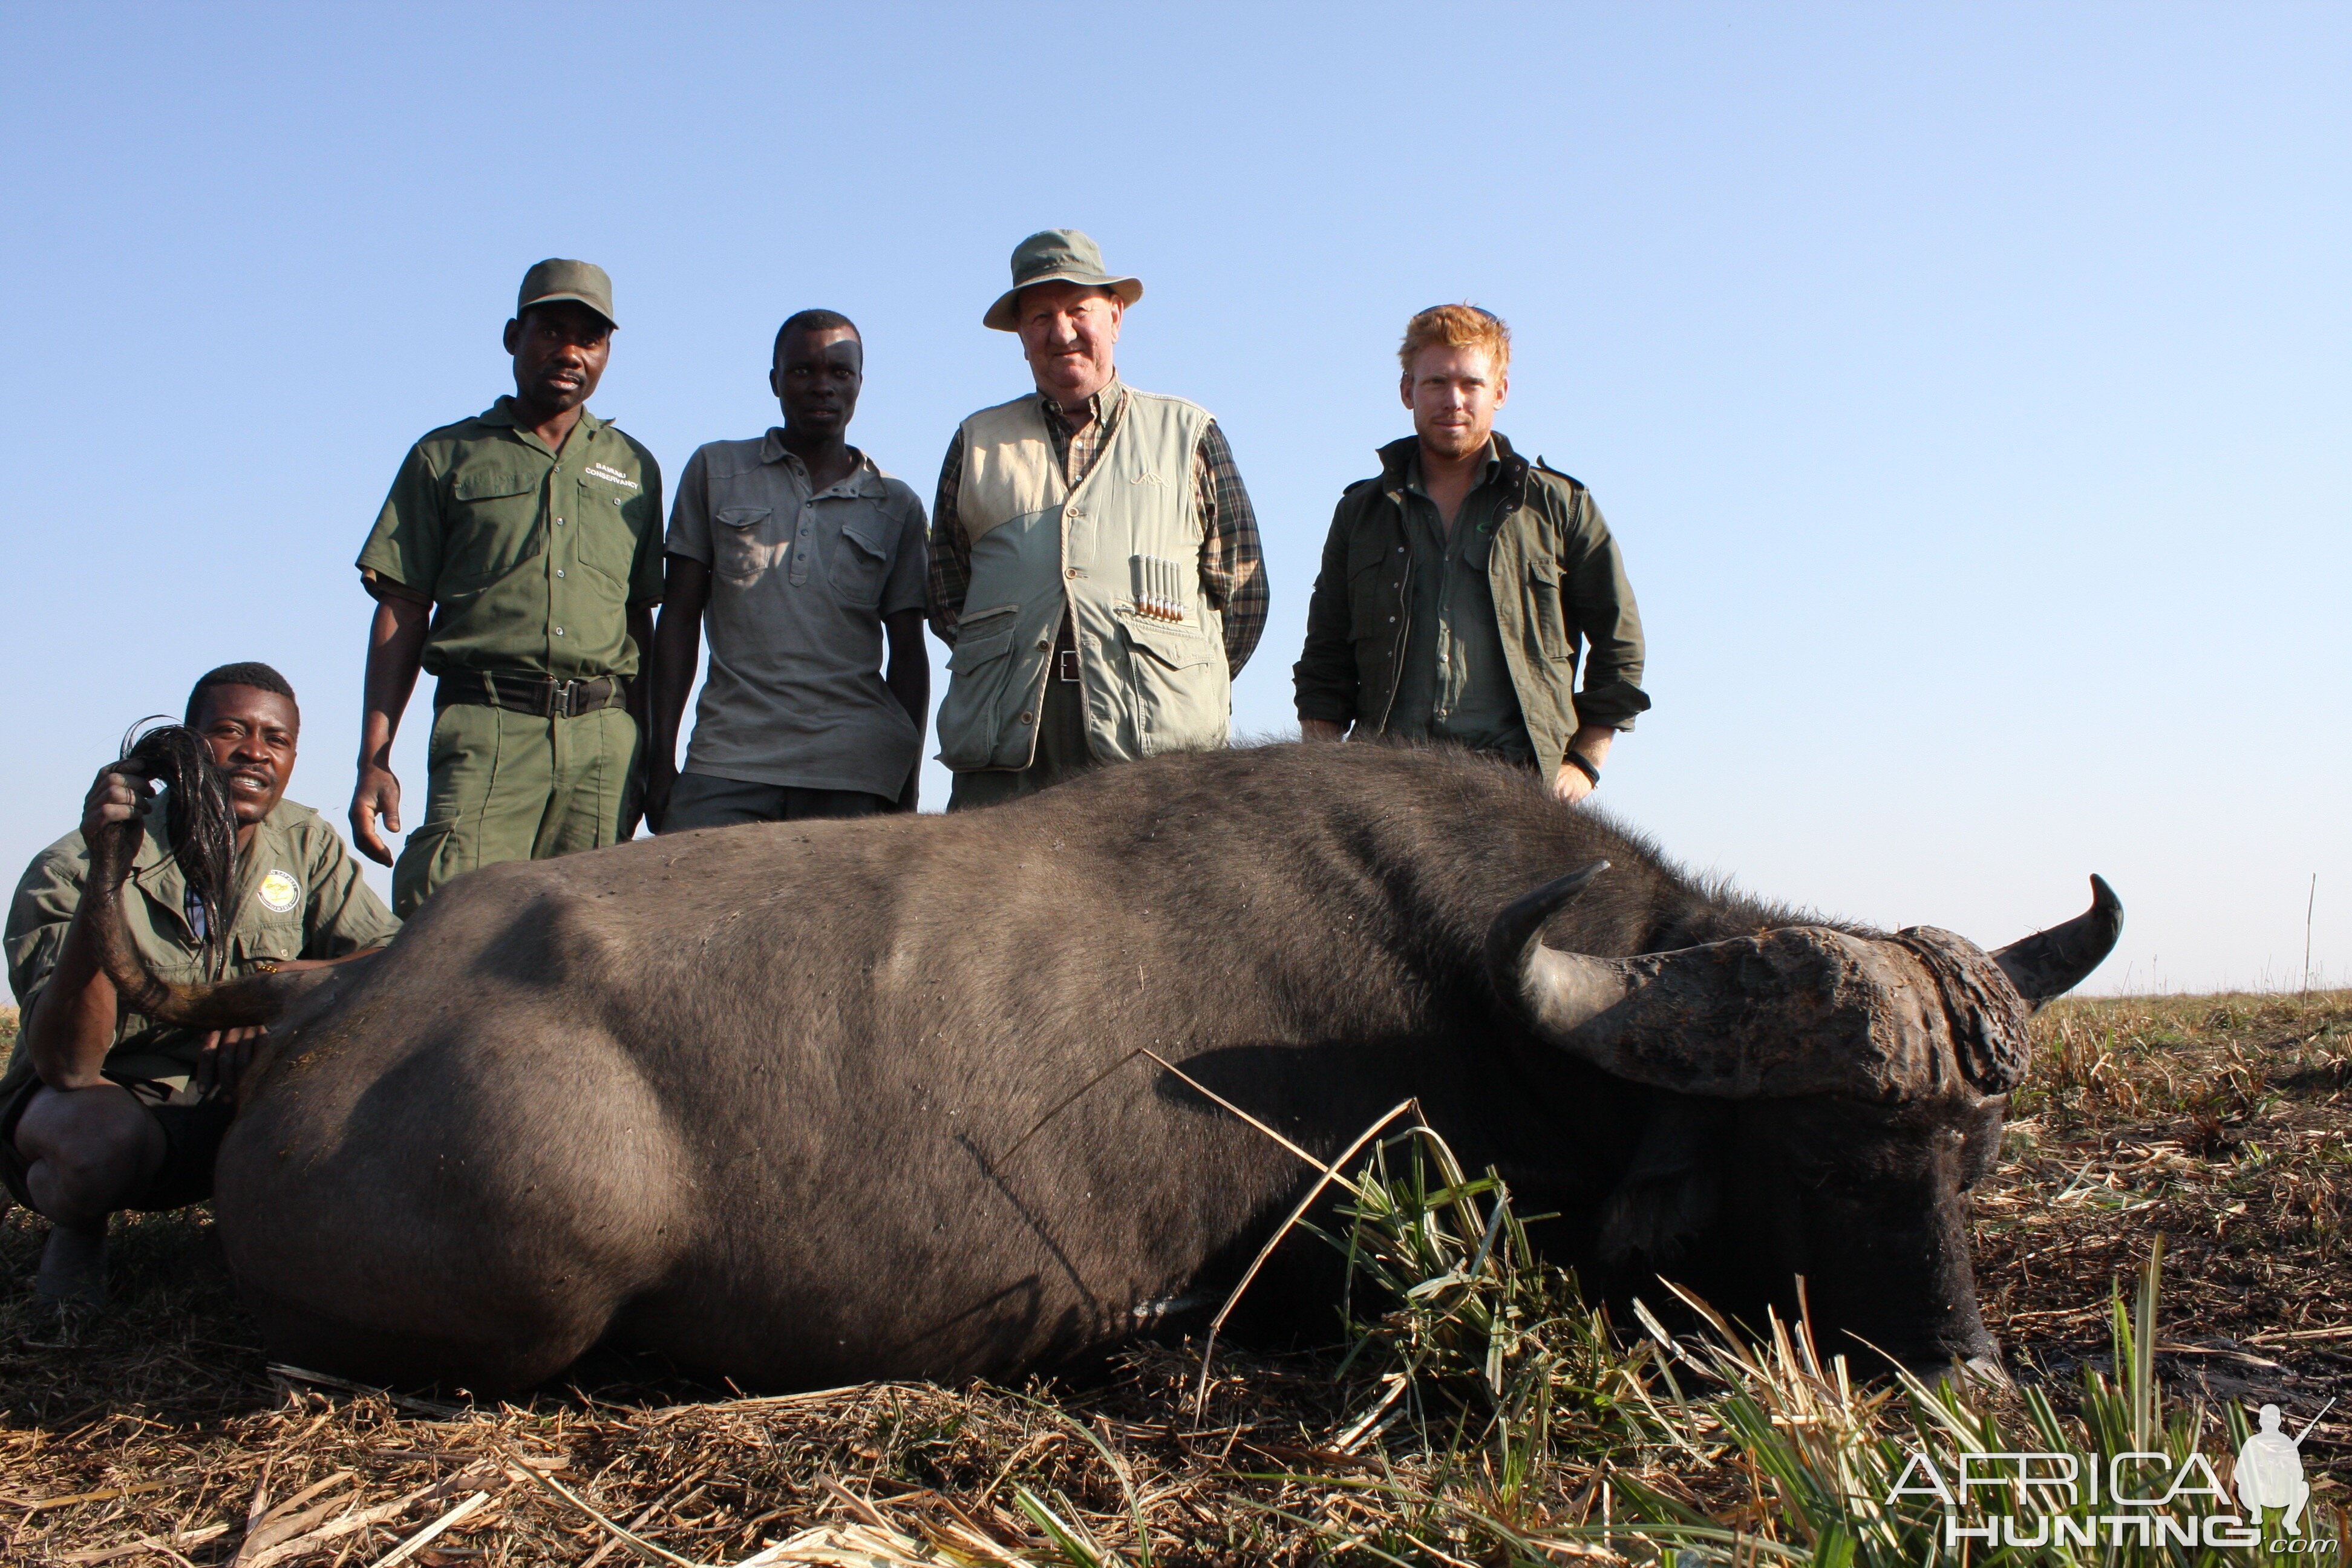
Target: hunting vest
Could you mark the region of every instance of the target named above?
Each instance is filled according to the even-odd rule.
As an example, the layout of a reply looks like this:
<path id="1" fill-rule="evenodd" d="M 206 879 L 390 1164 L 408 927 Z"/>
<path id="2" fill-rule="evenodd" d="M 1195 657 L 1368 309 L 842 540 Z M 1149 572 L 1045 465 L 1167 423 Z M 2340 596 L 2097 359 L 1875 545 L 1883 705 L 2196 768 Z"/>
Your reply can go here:
<path id="1" fill-rule="evenodd" d="M 1075 489 L 1068 485 L 1034 393 L 967 418 L 956 508 L 970 544 L 970 578 L 938 721 L 941 761 L 953 772 L 1025 769 L 1034 758 L 1039 717 L 1063 615 L 1072 617 L 1089 748 L 1098 762 L 1128 761 L 1166 752 L 1223 748 L 1230 736 L 1231 691 L 1221 614 L 1202 595 L 1198 565 L 1202 535 L 1194 488 L 1194 455 L 1212 416 L 1191 402 L 1129 390 L 1108 443 Z"/>

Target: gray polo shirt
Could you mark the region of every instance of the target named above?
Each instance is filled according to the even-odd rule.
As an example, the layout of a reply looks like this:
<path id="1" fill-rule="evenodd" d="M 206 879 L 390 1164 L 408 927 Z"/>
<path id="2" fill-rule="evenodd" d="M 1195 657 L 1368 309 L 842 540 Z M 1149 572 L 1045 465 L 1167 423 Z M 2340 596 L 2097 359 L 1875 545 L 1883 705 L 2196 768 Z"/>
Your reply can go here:
<path id="1" fill-rule="evenodd" d="M 925 514 L 915 492 L 860 454 L 857 468 L 840 484 L 813 495 L 805 468 L 773 428 L 763 438 L 705 444 L 690 458 L 677 489 L 665 550 L 709 565 L 713 575 L 705 624 L 710 658 L 684 772 L 786 787 L 861 791 L 896 799 L 919 757 L 920 731 L 883 683 L 884 616 L 924 608 L 927 569 Z"/>

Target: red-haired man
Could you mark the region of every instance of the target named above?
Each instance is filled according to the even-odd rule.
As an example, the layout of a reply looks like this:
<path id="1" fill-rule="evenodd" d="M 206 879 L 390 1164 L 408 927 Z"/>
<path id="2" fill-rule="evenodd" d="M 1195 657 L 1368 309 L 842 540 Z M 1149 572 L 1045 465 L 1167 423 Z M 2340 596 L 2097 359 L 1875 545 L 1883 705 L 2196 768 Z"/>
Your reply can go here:
<path id="1" fill-rule="evenodd" d="M 1651 704 L 1642 688 L 1643 634 L 1617 543 L 1583 484 L 1518 454 L 1492 426 L 1508 392 L 1509 332 L 1500 318 L 1472 305 L 1442 305 L 1412 317 L 1401 347 L 1402 403 L 1412 411 L 1415 434 L 1381 448 L 1381 474 L 1349 486 L 1337 507 L 1310 604 L 1305 647 L 1295 669 L 1296 706 L 1307 740 L 1366 737 L 1461 745 L 1535 769 L 1563 801 L 1580 800 L 1596 785 L 1612 739 Z M 1580 653 L 1583 689 L 1574 689 Z"/>

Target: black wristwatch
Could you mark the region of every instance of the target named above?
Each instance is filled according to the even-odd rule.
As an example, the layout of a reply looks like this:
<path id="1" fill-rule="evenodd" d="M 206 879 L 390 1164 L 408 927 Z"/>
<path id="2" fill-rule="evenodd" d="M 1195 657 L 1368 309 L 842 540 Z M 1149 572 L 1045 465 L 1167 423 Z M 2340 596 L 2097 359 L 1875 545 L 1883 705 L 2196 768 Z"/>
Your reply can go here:
<path id="1" fill-rule="evenodd" d="M 1599 766 L 1584 756 L 1571 749 L 1565 752 L 1563 760 L 1567 763 L 1573 766 L 1585 775 L 1592 786 L 1597 788 L 1601 781 L 1601 771 Z"/>

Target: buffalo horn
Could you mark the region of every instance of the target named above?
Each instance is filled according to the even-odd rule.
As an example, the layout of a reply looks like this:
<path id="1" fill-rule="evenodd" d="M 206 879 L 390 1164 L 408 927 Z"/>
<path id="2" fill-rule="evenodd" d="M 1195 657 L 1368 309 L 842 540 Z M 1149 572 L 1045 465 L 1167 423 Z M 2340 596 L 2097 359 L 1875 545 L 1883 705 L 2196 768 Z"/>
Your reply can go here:
<path id="1" fill-rule="evenodd" d="M 2106 958 L 2117 942 L 2124 923 L 2123 905 L 2108 883 L 2095 873 L 2090 879 L 2094 902 L 2086 912 L 2068 921 L 2011 944 L 1990 955 L 2027 1003 L 2035 1009 L 2075 987 Z"/>
<path id="2" fill-rule="evenodd" d="M 1620 965 L 1611 961 L 1562 952 L 1540 944 L 1541 926 L 1611 866 L 1602 858 L 1585 865 L 1519 898 L 1507 906 L 1491 921 L 1486 941 L 1485 960 L 1491 981 L 1503 998 L 1518 1000 L 1539 1034 L 1550 1039 L 1563 1037 L 1624 999 L 1629 983 Z"/>
<path id="3" fill-rule="evenodd" d="M 1970 1074 L 1973 1058 L 1958 1055 L 1946 993 L 1980 997 L 1992 968 L 1986 956 L 1955 938 L 1921 930 L 1888 941 L 1822 927 L 1784 927 L 1670 952 L 1609 959 L 1557 951 L 1539 942 L 1541 925 L 1607 868 L 1595 861 L 1514 901 L 1491 921 L 1483 953 L 1490 982 L 1500 997 L 1521 1013 L 1538 1038 L 1615 1077 L 1681 1093 L 1723 1099 L 1832 1094 L 1887 1102 L 1936 1093 L 1996 1091 L 2011 1074 L 1993 1070 L 2021 1056 L 2021 1009 L 2011 999 L 2018 1025 L 1993 1031 L 2014 1048 L 1991 1053 L 2000 1059 Z M 1963 999 L 1971 1032 L 1981 1004 Z M 1937 968 L 1952 970 L 1950 986 L 1938 977 Z"/>

